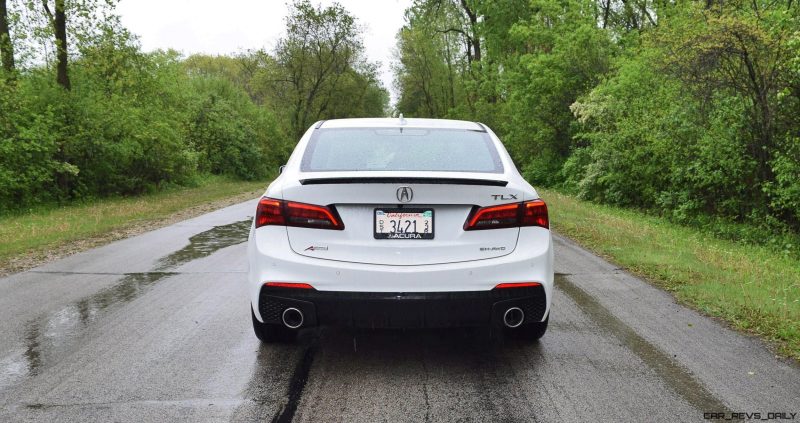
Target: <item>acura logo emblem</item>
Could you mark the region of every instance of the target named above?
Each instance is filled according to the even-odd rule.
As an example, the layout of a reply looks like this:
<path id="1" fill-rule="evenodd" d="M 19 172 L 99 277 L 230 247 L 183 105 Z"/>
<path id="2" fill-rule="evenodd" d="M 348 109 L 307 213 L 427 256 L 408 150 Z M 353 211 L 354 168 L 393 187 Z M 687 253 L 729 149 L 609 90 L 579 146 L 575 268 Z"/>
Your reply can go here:
<path id="1" fill-rule="evenodd" d="M 410 202 L 413 198 L 413 191 L 410 187 L 404 186 L 398 188 L 396 192 L 396 196 L 399 202 L 404 203 Z"/>

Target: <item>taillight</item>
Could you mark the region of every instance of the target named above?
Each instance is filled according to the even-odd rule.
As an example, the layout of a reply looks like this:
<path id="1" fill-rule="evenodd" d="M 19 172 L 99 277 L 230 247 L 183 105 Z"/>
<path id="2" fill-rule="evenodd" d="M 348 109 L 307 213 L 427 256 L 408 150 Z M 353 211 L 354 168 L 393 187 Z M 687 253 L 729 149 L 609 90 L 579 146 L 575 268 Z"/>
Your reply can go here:
<path id="1" fill-rule="evenodd" d="M 335 208 L 281 200 L 264 197 L 259 202 L 256 213 L 255 222 L 256 228 L 268 225 L 290 226 L 322 229 L 343 230 L 345 226 L 336 212 Z"/>
<path id="2" fill-rule="evenodd" d="M 476 207 L 471 213 L 464 225 L 464 230 L 476 230 L 531 226 L 537 226 L 545 228 L 549 228 L 549 223 L 547 207 L 544 201 L 537 199 L 537 200 L 479 208 Z"/>
<path id="3" fill-rule="evenodd" d="M 303 289 L 315 289 L 312 285 L 305 283 L 283 282 L 266 282 L 264 285 L 268 287 L 282 288 Z"/>
<path id="4" fill-rule="evenodd" d="M 527 288 L 534 287 L 542 285 L 537 282 L 518 282 L 516 283 L 501 283 L 495 286 L 495 289 L 499 289 L 520 288 Z"/>
<path id="5" fill-rule="evenodd" d="M 344 230 L 344 226 L 334 209 L 331 207 L 320 206 L 294 202 L 286 202 L 285 208 L 286 214 L 286 226 L 293 226 L 326 229 Z"/>
<path id="6" fill-rule="evenodd" d="M 520 226 L 537 226 L 545 228 L 549 228 L 548 210 L 545 202 L 539 199 L 521 203 L 521 207 L 523 208 L 522 222 Z"/>
<path id="7" fill-rule="evenodd" d="M 262 198 L 259 202 L 257 209 L 255 220 L 255 228 L 268 225 L 285 225 L 285 218 L 283 212 L 283 201 L 267 198 Z"/>

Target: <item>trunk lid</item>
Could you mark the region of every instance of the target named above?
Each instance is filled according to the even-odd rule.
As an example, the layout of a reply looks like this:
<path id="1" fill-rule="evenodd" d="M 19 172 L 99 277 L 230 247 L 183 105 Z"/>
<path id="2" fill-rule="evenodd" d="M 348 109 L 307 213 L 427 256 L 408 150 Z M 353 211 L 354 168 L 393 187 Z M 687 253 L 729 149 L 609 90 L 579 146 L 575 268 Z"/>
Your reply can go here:
<path id="1" fill-rule="evenodd" d="M 345 226 L 343 231 L 293 227 L 286 227 L 292 250 L 298 254 L 316 258 L 360 263 L 390 265 L 419 265 L 449 263 L 492 258 L 510 254 L 516 246 L 519 228 L 464 231 L 463 226 L 473 207 L 522 201 L 522 189 L 508 186 L 502 174 L 464 173 L 443 172 L 438 176 L 401 177 L 380 171 L 365 177 L 365 172 L 326 172 L 325 175 L 306 174 L 298 181 L 284 186 L 282 192 L 285 200 L 335 207 Z M 433 209 L 433 239 L 375 239 L 375 209 Z M 404 187 L 411 198 L 400 199 Z"/>

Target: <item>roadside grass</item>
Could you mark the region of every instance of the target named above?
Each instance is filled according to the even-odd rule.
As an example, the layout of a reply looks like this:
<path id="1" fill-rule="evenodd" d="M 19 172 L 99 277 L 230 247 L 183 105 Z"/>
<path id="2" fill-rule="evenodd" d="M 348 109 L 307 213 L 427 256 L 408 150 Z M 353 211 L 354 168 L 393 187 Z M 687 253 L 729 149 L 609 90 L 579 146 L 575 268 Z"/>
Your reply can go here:
<path id="1" fill-rule="evenodd" d="M 723 240 L 694 229 L 677 225 L 660 218 L 635 211 L 591 203 L 549 190 L 539 190 L 541 196 L 548 204 L 553 229 L 632 272 L 673 293 L 678 300 L 694 307 L 709 315 L 724 319 L 734 327 L 760 336 L 776 345 L 781 354 L 800 360 L 800 260 L 776 252 L 766 247 L 739 244 L 734 241 Z"/>
<path id="2" fill-rule="evenodd" d="M 263 193 L 269 181 L 240 181 L 218 176 L 208 176 L 198 181 L 195 187 L 177 187 L 139 196 L 102 199 L 84 203 L 78 203 L 57 207 L 42 207 L 25 212 L 0 216 L 0 275 L 23 270 L 52 259 L 104 244 L 111 241 L 140 233 L 258 196 Z"/>

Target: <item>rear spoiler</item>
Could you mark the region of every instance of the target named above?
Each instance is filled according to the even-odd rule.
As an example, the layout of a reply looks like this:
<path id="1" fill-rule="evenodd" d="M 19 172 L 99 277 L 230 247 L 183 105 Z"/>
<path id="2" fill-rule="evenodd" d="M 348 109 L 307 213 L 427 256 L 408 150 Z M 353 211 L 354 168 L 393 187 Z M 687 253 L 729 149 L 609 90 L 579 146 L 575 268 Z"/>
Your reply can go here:
<path id="1" fill-rule="evenodd" d="M 487 179 L 461 178 L 412 177 L 336 177 L 334 178 L 319 178 L 301 179 L 299 182 L 303 185 L 328 184 L 396 184 L 400 183 L 413 184 L 437 184 L 460 185 L 502 186 L 507 186 L 507 181 Z"/>

